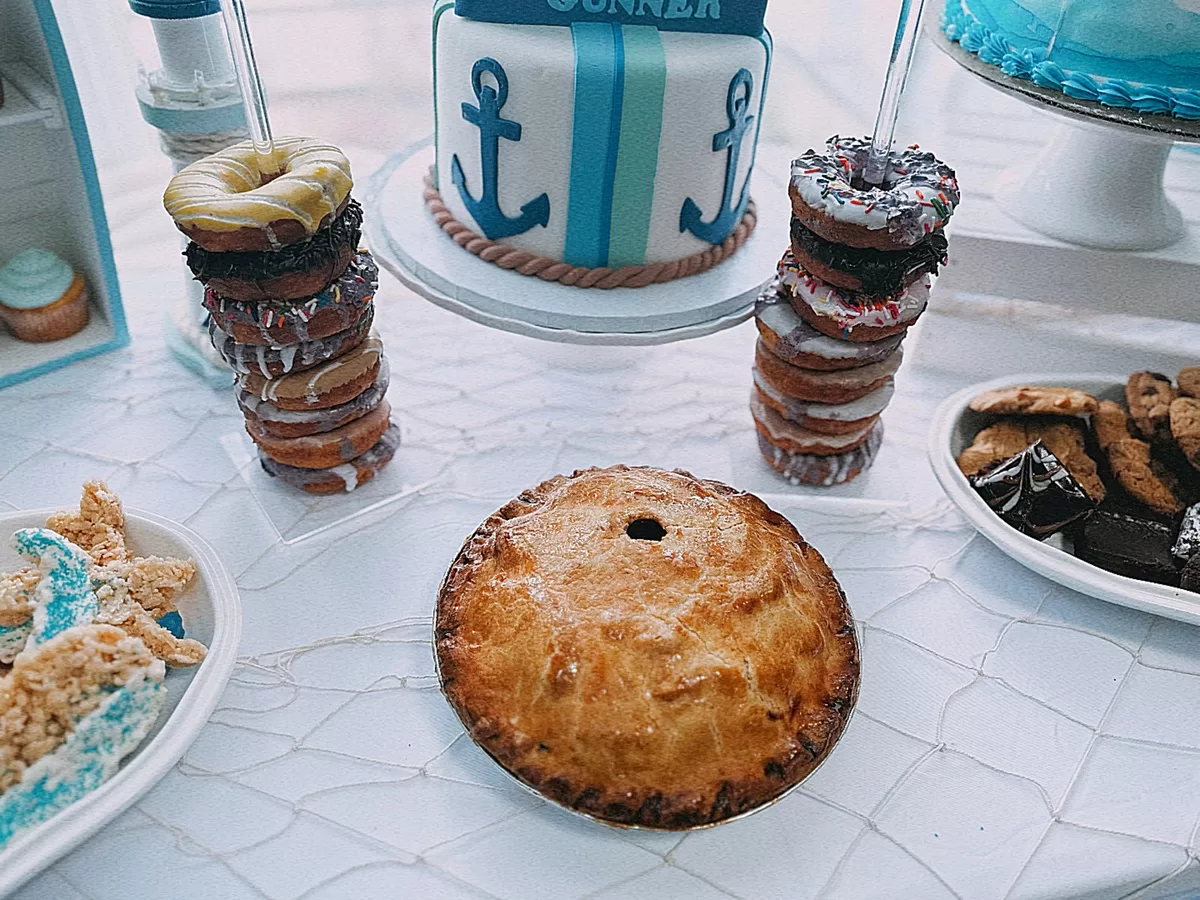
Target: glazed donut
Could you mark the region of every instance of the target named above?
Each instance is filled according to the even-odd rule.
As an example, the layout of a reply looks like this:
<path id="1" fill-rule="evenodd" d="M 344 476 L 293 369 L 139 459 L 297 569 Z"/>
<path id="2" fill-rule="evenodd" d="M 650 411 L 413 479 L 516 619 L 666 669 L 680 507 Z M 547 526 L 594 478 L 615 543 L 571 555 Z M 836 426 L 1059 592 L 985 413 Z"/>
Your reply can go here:
<path id="1" fill-rule="evenodd" d="M 246 430 L 262 451 L 270 458 L 285 465 L 301 468 L 323 469 L 347 463 L 368 450 L 379 440 L 390 425 L 390 405 L 385 398 L 368 414 L 332 431 L 294 438 L 278 438 L 256 428 L 256 422 L 246 419 Z"/>
<path id="2" fill-rule="evenodd" d="M 239 374 L 236 379 L 239 390 L 283 410 L 302 412 L 333 407 L 346 403 L 361 393 L 376 380 L 384 363 L 382 342 L 377 335 L 372 334 L 358 346 L 311 369 L 274 378 L 252 371 Z"/>
<path id="3" fill-rule="evenodd" d="M 286 246 L 276 251 L 247 251 L 211 252 L 192 241 L 184 251 L 187 264 L 195 277 L 222 297 L 239 301 L 292 300 L 309 298 L 322 291 L 345 272 L 355 257 L 361 237 L 362 209 L 356 201 L 351 200 L 342 211 L 310 240 Z"/>
<path id="4" fill-rule="evenodd" d="M 894 379 L 887 380 L 883 386 L 856 400 L 843 404 L 822 404 L 788 397 L 768 383 L 758 371 L 753 370 L 753 380 L 761 403 L 772 409 L 785 419 L 809 431 L 830 434 L 842 434 L 849 433 L 873 423 L 888 405 L 894 394 Z"/>
<path id="5" fill-rule="evenodd" d="M 916 245 L 932 233 L 940 231 L 952 215 L 961 197 L 953 170 L 932 155 L 914 146 L 890 153 L 882 185 L 865 189 L 855 188 L 870 153 L 869 139 L 833 136 L 827 141 L 825 154 L 810 150 L 793 162 L 789 189 L 794 215 L 825 240 L 858 248 L 899 251 Z"/>
<path id="6" fill-rule="evenodd" d="M 371 303 L 378 285 L 378 268 L 369 253 L 361 251 L 337 280 L 310 298 L 287 302 L 266 300 L 258 301 L 233 300 L 221 296 L 211 287 L 206 289 L 203 303 L 213 322 L 238 343 L 251 344 L 284 345 L 318 340 L 355 326 Z"/>
<path id="7" fill-rule="evenodd" d="M 803 319 L 790 304 L 795 301 L 781 290 L 780 281 L 776 280 L 760 295 L 755 308 L 755 320 L 761 339 L 771 352 L 785 361 L 803 368 L 822 370 L 836 370 L 859 367 L 884 360 L 899 347 L 904 338 L 904 332 L 871 342 L 863 339 L 864 330 L 851 328 L 849 332 L 856 335 L 852 340 L 847 340 L 843 329 L 834 336 L 819 331 Z"/>
<path id="8" fill-rule="evenodd" d="M 863 397 L 884 386 L 895 374 L 903 359 L 903 349 L 899 348 L 883 361 L 853 369 L 830 371 L 819 371 L 800 368 L 778 358 L 759 340 L 756 345 L 755 366 L 763 378 L 782 395 L 796 399 L 825 404 L 845 404 Z"/>
<path id="9" fill-rule="evenodd" d="M 373 447 L 347 463 L 325 469 L 307 469 L 285 465 L 269 458 L 260 448 L 259 454 L 260 462 L 265 472 L 291 486 L 313 494 L 330 494 L 351 492 L 369 481 L 391 461 L 401 442 L 401 434 L 398 426 L 391 424 Z"/>
<path id="10" fill-rule="evenodd" d="M 170 180 L 162 200 L 179 230 L 206 250 L 217 252 L 274 250 L 310 239 L 337 216 L 347 204 L 353 183 L 349 162 L 338 148 L 305 137 L 276 138 L 273 162 L 275 172 L 262 173 L 252 141 L 243 141 L 186 167 Z"/>
<path id="11" fill-rule="evenodd" d="M 839 434 L 814 432 L 786 419 L 762 401 L 762 394 L 753 389 L 750 400 L 751 413 L 759 433 L 768 438 L 773 445 L 789 453 L 822 456 L 838 455 L 852 450 L 867 441 L 879 419 L 873 417 L 863 425 Z"/>
<path id="12" fill-rule="evenodd" d="M 884 430 L 882 421 L 878 421 L 865 441 L 853 449 L 836 455 L 817 455 L 791 452 L 773 443 L 760 429 L 757 435 L 760 452 L 767 463 L 792 485 L 833 486 L 850 482 L 871 465 L 882 443 Z"/>
<path id="13" fill-rule="evenodd" d="M 926 275 L 891 296 L 872 296 L 844 291 L 812 275 L 799 265 L 793 253 L 788 250 L 780 261 L 777 272 L 782 292 L 789 297 L 793 310 L 809 325 L 822 334 L 848 342 L 876 342 L 903 335 L 927 308 L 932 280 Z"/>
<path id="14" fill-rule="evenodd" d="M 244 391 L 238 391 L 238 403 L 251 430 L 276 438 L 296 438 L 329 432 L 362 418 L 378 406 L 386 393 L 389 381 L 389 372 L 385 358 L 381 363 L 377 377 L 366 389 L 348 401 L 339 405 L 302 411 L 285 410 Z"/>
<path id="15" fill-rule="evenodd" d="M 904 250 L 880 250 L 872 248 L 857 248 L 827 240 L 808 228 L 799 218 L 793 217 L 791 225 L 791 247 L 797 262 L 811 274 L 833 285 L 847 290 L 874 295 L 892 295 L 928 274 L 937 274 L 939 266 L 947 262 L 947 240 L 943 232 L 934 232 L 923 241 Z"/>

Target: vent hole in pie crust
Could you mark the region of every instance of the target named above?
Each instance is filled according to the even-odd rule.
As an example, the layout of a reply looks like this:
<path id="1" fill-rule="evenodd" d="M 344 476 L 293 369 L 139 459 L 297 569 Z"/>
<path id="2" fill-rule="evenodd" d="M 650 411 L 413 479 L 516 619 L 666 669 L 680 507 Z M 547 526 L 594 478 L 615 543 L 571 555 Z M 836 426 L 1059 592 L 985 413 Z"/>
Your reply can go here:
<path id="1" fill-rule="evenodd" d="M 643 518 L 632 521 L 626 528 L 626 532 L 629 537 L 636 540 L 660 541 L 666 536 L 666 531 L 662 524 L 655 519 Z"/>

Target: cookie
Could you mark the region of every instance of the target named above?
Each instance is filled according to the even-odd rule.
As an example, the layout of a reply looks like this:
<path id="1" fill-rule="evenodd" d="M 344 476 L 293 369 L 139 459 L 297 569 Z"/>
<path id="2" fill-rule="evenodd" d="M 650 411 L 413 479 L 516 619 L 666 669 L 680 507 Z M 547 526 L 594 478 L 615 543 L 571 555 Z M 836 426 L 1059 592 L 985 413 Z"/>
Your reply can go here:
<path id="1" fill-rule="evenodd" d="M 339 278 L 312 297 L 289 301 L 265 300 L 256 302 L 227 299 L 210 287 L 205 292 L 204 305 L 214 323 L 238 343 L 280 346 L 315 341 L 355 327 L 372 302 L 378 283 L 378 268 L 369 252 L 360 251 L 347 269 Z"/>
<path id="2" fill-rule="evenodd" d="M 247 421 L 257 430 L 276 438 L 294 438 L 330 432 L 365 416 L 379 405 L 387 391 L 390 374 L 386 359 L 382 357 L 375 381 L 362 392 L 345 403 L 332 407 L 303 410 L 284 410 L 245 391 L 238 390 L 238 403 Z"/>
<path id="3" fill-rule="evenodd" d="M 1200 399 L 1189 397 L 1179 397 L 1172 402 L 1169 409 L 1169 420 L 1171 433 L 1183 455 L 1194 468 L 1200 470 Z"/>
<path id="4" fill-rule="evenodd" d="M 314 341 L 277 347 L 260 344 L 239 344 L 210 321 L 209 334 L 213 346 L 235 373 L 243 375 L 254 373 L 266 378 L 276 378 L 291 373 L 305 371 L 344 354 L 362 344 L 369 333 L 373 318 L 373 306 L 369 308 L 354 328 Z"/>
<path id="5" fill-rule="evenodd" d="M 751 395 L 750 408 L 758 433 L 787 453 L 813 455 L 836 455 L 848 452 L 866 441 L 876 424 L 876 418 L 872 419 L 850 431 L 838 434 L 831 434 L 811 431 L 785 419 L 761 400 L 762 396 L 756 389 Z"/>
<path id="6" fill-rule="evenodd" d="M 1186 505 L 1182 498 L 1178 480 L 1172 472 L 1152 455 L 1150 443 L 1134 438 L 1116 441 L 1107 450 L 1108 459 L 1115 478 L 1130 496 L 1154 510 L 1168 516 L 1174 516 L 1183 512 Z"/>
<path id="7" fill-rule="evenodd" d="M 333 431 L 297 438 L 278 438 L 256 428 L 254 422 L 247 420 L 247 431 L 265 455 L 282 464 L 300 468 L 322 469 L 334 467 L 349 462 L 375 445 L 389 426 L 390 404 L 384 399 L 377 407 L 366 415 Z"/>
<path id="8" fill-rule="evenodd" d="M 1080 390 L 1058 387 L 1021 386 L 985 392 L 972 399 L 969 405 L 970 409 L 977 412 L 1011 415 L 1064 415 L 1075 416 L 1094 413 L 1099 408 L 1096 398 Z"/>
<path id="9" fill-rule="evenodd" d="M 368 450 L 347 463 L 325 469 L 313 469 L 290 466 L 277 462 L 259 451 L 260 464 L 266 473 L 291 486 L 312 494 L 323 495 L 351 492 L 370 481 L 385 467 L 390 463 L 401 442 L 401 434 L 398 426 L 391 424 L 376 443 Z"/>
<path id="10" fill-rule="evenodd" d="M 781 291 L 777 281 L 765 290 L 756 303 L 755 318 L 760 337 L 771 352 L 787 362 L 807 369 L 830 370 L 853 368 L 883 361 L 901 345 L 904 335 L 899 334 L 876 341 L 845 340 L 841 335 L 831 337 L 810 325 L 796 312 L 788 298 Z"/>
<path id="11" fill-rule="evenodd" d="M 773 354 L 760 339 L 756 346 L 756 367 L 761 375 L 776 391 L 787 397 L 826 404 L 843 404 L 859 399 L 881 388 L 893 378 L 903 359 L 903 349 L 899 348 L 883 361 L 852 369 L 829 371 L 804 369 L 786 362 Z"/>
<path id="12" fill-rule="evenodd" d="M 1179 394 L 1165 375 L 1144 371 L 1130 375 L 1125 391 L 1128 408 L 1138 435 L 1151 442 L 1167 442 L 1171 441 L 1170 416 L 1170 406 Z"/>
<path id="13" fill-rule="evenodd" d="M 1200 398 L 1200 366 L 1181 368 L 1176 380 L 1179 392 L 1189 397 Z"/>
<path id="14" fill-rule="evenodd" d="M 1007 460 L 1040 440 L 1080 484 L 1090 497 L 1099 504 L 1105 497 L 1106 491 L 1095 462 L 1086 452 L 1086 440 L 1081 425 L 1071 421 L 1052 421 L 1022 417 L 1003 419 L 984 429 L 977 434 L 972 444 L 959 455 L 957 463 L 961 471 L 969 477 L 977 474 L 988 466 Z"/>
<path id="15" fill-rule="evenodd" d="M 894 382 L 890 379 L 881 387 L 863 397 L 845 404 L 820 404 L 787 397 L 771 386 L 758 371 L 753 370 L 753 380 L 761 401 L 786 419 L 810 431 L 832 434 L 846 433 L 867 425 L 877 419 L 889 403 L 894 393 Z"/>
<path id="16" fill-rule="evenodd" d="M 1117 403 L 1107 400 L 1098 402 L 1098 406 L 1091 419 L 1092 429 L 1101 450 L 1106 452 L 1110 446 L 1120 440 L 1132 438 L 1129 416 L 1125 409 Z"/>

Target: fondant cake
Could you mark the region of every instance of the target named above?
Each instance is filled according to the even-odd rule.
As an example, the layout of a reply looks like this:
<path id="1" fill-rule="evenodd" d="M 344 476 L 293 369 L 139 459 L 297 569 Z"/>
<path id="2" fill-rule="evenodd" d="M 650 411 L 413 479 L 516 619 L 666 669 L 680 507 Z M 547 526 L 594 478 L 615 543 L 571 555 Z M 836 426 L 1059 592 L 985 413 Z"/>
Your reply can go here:
<path id="1" fill-rule="evenodd" d="M 460 0 L 436 0 L 433 16 L 436 159 L 431 196 L 438 199 L 439 224 L 454 220 L 487 243 L 524 253 L 520 258 L 558 264 L 556 272 L 659 266 L 706 255 L 705 264 L 670 267 L 670 278 L 693 273 L 733 252 L 753 225 L 750 182 L 772 55 L 771 38 L 761 25 L 766 0 Z"/>
<path id="2" fill-rule="evenodd" d="M 1195 0 L 947 0 L 942 26 L 948 38 L 1010 76 L 1026 79 L 1074 97 L 1141 112 L 1200 120 L 1200 4 Z"/>

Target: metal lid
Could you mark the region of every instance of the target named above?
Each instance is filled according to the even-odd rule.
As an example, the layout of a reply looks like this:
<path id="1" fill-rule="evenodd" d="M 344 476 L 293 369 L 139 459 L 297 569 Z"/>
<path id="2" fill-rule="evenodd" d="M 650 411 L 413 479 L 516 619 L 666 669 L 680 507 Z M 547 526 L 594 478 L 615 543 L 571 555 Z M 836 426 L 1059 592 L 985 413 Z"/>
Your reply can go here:
<path id="1" fill-rule="evenodd" d="M 160 19 L 191 19 L 220 13 L 220 0 L 129 0 L 130 7 L 139 15 Z"/>

